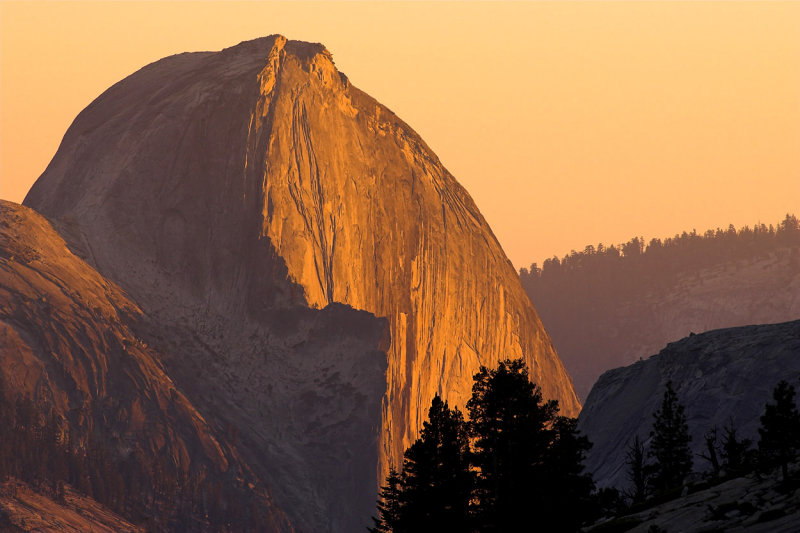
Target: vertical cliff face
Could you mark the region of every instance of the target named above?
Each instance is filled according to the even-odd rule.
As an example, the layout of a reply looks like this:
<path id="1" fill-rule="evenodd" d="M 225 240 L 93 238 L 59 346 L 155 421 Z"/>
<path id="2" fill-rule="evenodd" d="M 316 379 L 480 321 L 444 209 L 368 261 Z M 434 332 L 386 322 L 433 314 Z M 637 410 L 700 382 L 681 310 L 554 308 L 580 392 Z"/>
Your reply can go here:
<path id="1" fill-rule="evenodd" d="M 470 393 L 473 374 L 480 364 L 492 364 L 503 356 L 526 356 L 534 377 L 549 397 L 557 398 L 566 412 L 576 414 L 578 407 L 568 378 L 498 242 L 466 191 L 459 185 L 420 138 L 390 111 L 351 85 L 336 70 L 327 51 L 319 46 L 290 42 L 285 45 L 274 68 L 262 71 L 262 97 L 268 110 L 264 163 L 258 167 L 264 170 L 262 231 L 285 261 L 291 277 L 302 286 L 308 304 L 318 308 L 339 301 L 390 319 L 392 336 L 384 417 L 385 451 L 398 465 L 401 452 L 416 438 L 434 393 L 439 393 L 454 404 L 463 406 Z"/>
<path id="2" fill-rule="evenodd" d="M 24 202 L 52 218 L 69 243 L 101 271 L 122 285 L 161 323 L 181 323 L 213 353 L 244 365 L 269 365 L 242 359 L 238 354 L 252 353 L 262 332 L 281 335 L 270 323 L 281 309 L 324 308 L 338 302 L 387 319 L 388 359 L 379 434 L 380 473 L 392 462 L 399 466 L 403 450 L 416 438 L 434 393 L 441 393 L 451 404 L 463 406 L 470 393 L 473 372 L 504 357 L 523 356 L 547 397 L 558 399 L 565 414 L 576 415 L 580 407 L 571 383 L 511 265 L 473 201 L 419 137 L 393 113 L 351 85 L 322 46 L 274 36 L 244 43 L 218 53 L 181 54 L 151 64 L 108 90 L 77 117 L 53 160 Z"/>

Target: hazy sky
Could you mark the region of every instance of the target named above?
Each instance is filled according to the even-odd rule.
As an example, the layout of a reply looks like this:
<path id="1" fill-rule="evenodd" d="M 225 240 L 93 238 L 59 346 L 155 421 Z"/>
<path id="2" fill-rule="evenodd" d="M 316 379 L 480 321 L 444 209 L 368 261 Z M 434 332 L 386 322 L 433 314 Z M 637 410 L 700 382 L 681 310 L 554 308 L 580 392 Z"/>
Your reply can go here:
<path id="1" fill-rule="evenodd" d="M 326 44 L 339 68 L 357 86 L 384 103 L 417 130 L 475 200 L 516 267 L 591 244 L 619 242 L 636 235 L 665 237 L 685 229 L 777 222 L 788 212 L 800 213 L 800 2 L 510 2 L 306 2 L 18 2 L 0 1 L 0 197 L 19 202 L 49 162 L 72 119 L 107 87 L 153 60 L 182 51 L 217 50 L 245 40 L 274 33 Z"/>

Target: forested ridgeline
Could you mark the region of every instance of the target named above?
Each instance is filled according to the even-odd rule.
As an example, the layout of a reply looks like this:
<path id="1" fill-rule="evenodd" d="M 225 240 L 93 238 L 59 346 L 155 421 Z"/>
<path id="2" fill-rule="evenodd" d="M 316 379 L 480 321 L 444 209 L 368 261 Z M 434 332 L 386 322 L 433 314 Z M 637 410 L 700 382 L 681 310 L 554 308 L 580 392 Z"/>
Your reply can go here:
<path id="1" fill-rule="evenodd" d="M 682 233 L 666 239 L 653 238 L 646 245 L 644 237 L 635 237 L 623 244 L 606 246 L 601 243 L 596 246 L 588 245 L 580 253 L 574 250 L 560 259 L 556 256 L 545 260 L 540 268 L 535 262 L 528 268 L 521 268 L 520 275 L 524 286 L 532 297 L 550 292 L 555 284 L 566 286 L 577 280 L 586 279 L 609 281 L 619 281 L 619 285 L 614 287 L 614 292 L 632 292 L 638 282 L 654 283 L 671 281 L 674 276 L 730 261 L 745 260 L 771 253 L 780 248 L 800 246 L 800 223 L 796 216 L 788 214 L 777 226 L 761 224 L 743 227 L 737 230 L 732 224 L 726 229 L 708 230 L 701 234 L 694 230 Z M 633 278 L 629 278 L 633 274 L 639 274 Z"/>
<path id="2" fill-rule="evenodd" d="M 773 323 L 794 319 L 799 299 L 795 297 L 800 270 L 800 223 L 795 215 L 787 215 L 777 226 L 760 224 L 750 227 L 709 230 L 701 234 L 693 230 L 665 239 L 653 239 L 648 243 L 640 236 L 620 245 L 590 245 L 580 252 L 574 251 L 560 259 L 556 257 L 520 270 L 521 280 L 574 381 L 579 396 L 585 399 L 592 385 L 603 371 L 627 364 L 656 352 L 667 343 L 695 332 L 756 323 Z"/>

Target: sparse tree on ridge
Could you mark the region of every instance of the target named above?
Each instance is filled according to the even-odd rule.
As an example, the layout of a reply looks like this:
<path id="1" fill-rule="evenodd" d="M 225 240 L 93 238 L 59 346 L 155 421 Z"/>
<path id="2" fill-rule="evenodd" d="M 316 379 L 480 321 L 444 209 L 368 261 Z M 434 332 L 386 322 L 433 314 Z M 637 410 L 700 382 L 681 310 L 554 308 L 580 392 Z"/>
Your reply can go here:
<path id="1" fill-rule="evenodd" d="M 630 496 L 634 504 L 644 502 L 647 497 L 647 481 L 648 483 L 646 456 L 644 444 L 641 440 L 636 434 L 626 453 L 626 464 L 628 468 L 628 477 L 633 486 Z"/>
<path id="2" fill-rule="evenodd" d="M 721 467 L 718 456 L 717 433 L 718 433 L 716 424 L 711 430 L 704 435 L 704 438 L 706 446 L 706 452 L 699 454 L 699 457 L 709 462 L 712 468 L 712 474 L 713 478 L 719 478 Z"/>
<path id="3" fill-rule="evenodd" d="M 770 466 L 780 466 L 783 480 L 788 479 L 788 463 L 797 456 L 797 451 L 800 446 L 800 415 L 794 401 L 795 389 L 784 380 L 778 383 L 773 392 L 774 404 L 766 403 L 765 414 L 761 417 L 759 449 L 763 464 Z"/>
<path id="4" fill-rule="evenodd" d="M 651 438 L 649 455 L 654 461 L 650 466 L 650 483 L 655 492 L 664 492 L 680 487 L 691 470 L 692 464 L 692 457 L 689 443 L 691 439 L 689 435 L 684 406 L 678 402 L 677 396 L 670 381 L 666 386 L 661 406 L 654 414 L 655 419 L 651 433 Z"/>
<path id="5" fill-rule="evenodd" d="M 752 469 L 752 441 L 749 439 L 741 439 L 737 437 L 736 430 L 732 418 L 723 430 L 723 436 L 721 453 L 722 461 L 722 466 L 725 470 L 726 475 L 733 477 L 745 474 Z"/>

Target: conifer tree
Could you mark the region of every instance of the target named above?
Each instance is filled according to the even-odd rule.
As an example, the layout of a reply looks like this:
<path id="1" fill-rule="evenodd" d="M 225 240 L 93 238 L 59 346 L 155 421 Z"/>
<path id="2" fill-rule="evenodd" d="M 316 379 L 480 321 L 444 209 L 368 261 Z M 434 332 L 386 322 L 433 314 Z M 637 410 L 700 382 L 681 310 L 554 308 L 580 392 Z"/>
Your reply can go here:
<path id="1" fill-rule="evenodd" d="M 438 395 L 433 398 L 429 413 L 429 420 L 424 423 L 420 438 L 406 451 L 403 467 L 400 522 L 403 531 L 450 531 L 457 532 L 469 530 L 469 506 L 473 485 L 473 475 L 470 470 L 468 456 L 469 446 L 467 429 L 459 409 L 450 410 L 447 404 Z"/>
<path id="2" fill-rule="evenodd" d="M 378 512 L 378 517 L 373 517 L 374 526 L 367 529 L 371 533 L 392 533 L 398 529 L 400 518 L 400 496 L 402 489 L 400 474 L 391 466 L 385 485 L 381 487 L 377 504 Z"/>
<path id="3" fill-rule="evenodd" d="M 788 476 L 788 463 L 797 457 L 797 451 L 800 446 L 800 415 L 794 402 L 795 388 L 783 380 L 778 383 L 773 392 L 774 404 L 766 403 L 765 413 L 761 418 L 759 450 L 763 462 L 769 466 L 780 466 L 784 482 Z"/>
<path id="4" fill-rule="evenodd" d="M 580 434 L 577 428 L 577 419 L 557 415 L 552 425 L 555 434 L 545 459 L 547 467 L 545 486 L 547 493 L 543 500 L 548 512 L 543 514 L 543 526 L 549 522 L 546 530 L 569 532 L 577 531 L 585 520 L 589 519 L 595 502 L 590 498 L 595 487 L 591 475 L 585 472 L 584 460 L 592 444 L 586 436 Z"/>
<path id="5" fill-rule="evenodd" d="M 474 475 L 470 470 L 468 453 L 469 445 L 467 430 L 462 413 L 457 409 L 451 410 L 437 394 L 432 401 L 428 419 L 424 424 L 420 437 L 404 454 L 403 470 L 398 479 L 397 473 L 390 472 L 386 485 L 381 492 L 382 500 L 379 504 L 379 518 L 372 518 L 376 525 L 369 531 L 400 533 L 451 531 L 455 533 L 471 531 L 469 507 L 472 496 Z"/>
<path id="6" fill-rule="evenodd" d="M 706 451 L 697 455 L 706 461 L 712 466 L 711 475 L 714 479 L 719 478 L 721 467 L 719 460 L 718 455 L 717 432 L 718 432 L 715 424 L 704 436 L 706 447 Z"/>
<path id="7" fill-rule="evenodd" d="M 752 465 L 751 458 L 752 452 L 751 448 L 752 442 L 750 439 L 741 439 L 737 437 L 736 430 L 732 419 L 723 430 L 723 436 L 721 454 L 723 467 L 727 476 L 736 476 L 743 475 L 751 469 Z"/>
<path id="8" fill-rule="evenodd" d="M 670 381 L 666 386 L 661 406 L 654 415 L 653 429 L 650 434 L 651 438 L 649 455 L 654 461 L 650 467 L 650 480 L 652 488 L 657 492 L 663 492 L 680 487 L 691 469 L 692 465 L 692 457 L 689 443 L 691 439 L 689 435 L 684 406 L 679 403 Z"/>
<path id="9" fill-rule="evenodd" d="M 638 435 L 635 435 L 633 440 L 626 453 L 626 464 L 628 468 L 628 476 L 633 486 L 630 496 L 634 504 L 644 502 L 647 496 L 647 468 L 645 451 L 645 447 Z"/>
<path id="10" fill-rule="evenodd" d="M 576 419 L 559 416 L 556 401 L 543 401 L 540 389 L 529 380 L 527 368 L 522 360 L 504 360 L 493 371 L 483 366 L 474 377 L 473 394 L 467 405 L 471 420 L 466 425 L 458 409 L 451 410 L 438 396 L 434 398 L 420 437 L 406 452 L 402 473 L 391 471 L 381 492 L 377 518 L 373 518 L 374 526 L 367 529 L 373 533 L 505 531 L 517 531 L 523 523 L 552 533 L 575 532 L 599 505 L 592 496 L 594 484 L 590 475 L 584 472 L 583 460 L 592 443 L 578 432 Z"/>
<path id="11" fill-rule="evenodd" d="M 588 501 L 593 485 L 591 477 L 583 473 L 583 458 L 590 445 L 589 440 L 578 434 L 575 420 L 557 416 L 558 406 L 556 401 L 543 401 L 540 388 L 530 382 L 527 369 L 523 360 L 506 360 L 500 362 L 496 371 L 482 367 L 475 376 L 472 396 L 467 405 L 470 416 L 471 434 L 474 440 L 473 465 L 479 472 L 477 490 L 476 523 L 481 532 L 518 530 L 520 524 L 533 522 L 544 531 L 576 531 L 589 507 Z"/>
<path id="12" fill-rule="evenodd" d="M 482 366 L 474 378 L 472 396 L 466 405 L 470 415 L 471 433 L 474 439 L 473 464 L 480 470 L 477 489 L 478 506 L 476 510 L 481 531 L 510 531 L 526 517 L 531 515 L 532 507 L 540 502 L 545 489 L 540 485 L 544 474 L 543 462 L 555 432 L 548 427 L 555 415 L 558 406 L 553 401 L 543 402 L 540 389 L 530 382 L 523 360 L 504 360 L 495 371 Z"/>

